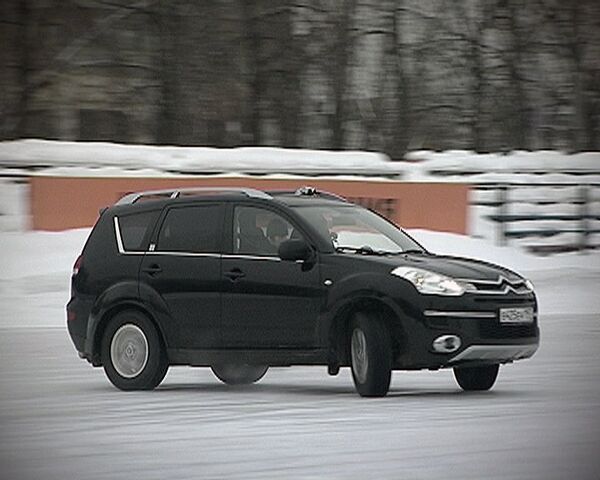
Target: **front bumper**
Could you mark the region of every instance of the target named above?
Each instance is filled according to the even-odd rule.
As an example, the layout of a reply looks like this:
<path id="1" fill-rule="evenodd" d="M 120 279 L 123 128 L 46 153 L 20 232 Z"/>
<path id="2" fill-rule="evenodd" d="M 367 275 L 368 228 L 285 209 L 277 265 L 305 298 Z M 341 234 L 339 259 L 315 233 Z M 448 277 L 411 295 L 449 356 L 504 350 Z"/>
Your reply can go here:
<path id="1" fill-rule="evenodd" d="M 531 357 L 538 349 L 538 343 L 530 343 L 532 344 L 514 345 L 471 345 L 447 361 L 449 365 L 475 361 L 478 362 L 504 363 L 510 362 Z"/>
<path id="2" fill-rule="evenodd" d="M 434 369 L 464 365 L 481 365 L 495 363 L 508 363 L 533 356 L 539 346 L 539 333 L 537 309 L 537 302 L 534 294 L 484 295 L 467 295 L 452 298 L 429 296 L 420 296 L 405 317 L 403 332 L 405 340 L 399 339 L 400 348 L 394 362 L 394 369 Z M 531 307 L 534 313 L 533 322 L 509 324 L 500 323 L 500 308 Z M 457 336 L 460 340 L 460 346 L 451 352 L 442 352 L 434 348 L 434 342 L 444 336 Z"/>

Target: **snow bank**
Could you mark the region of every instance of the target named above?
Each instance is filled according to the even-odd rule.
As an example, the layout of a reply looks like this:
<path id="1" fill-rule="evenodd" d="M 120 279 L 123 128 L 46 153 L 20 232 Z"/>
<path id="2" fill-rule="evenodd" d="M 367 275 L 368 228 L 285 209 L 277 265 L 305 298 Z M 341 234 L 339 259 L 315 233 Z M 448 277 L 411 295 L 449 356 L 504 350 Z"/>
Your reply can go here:
<path id="1" fill-rule="evenodd" d="M 67 142 L 30 139 L 0 142 L 0 167 L 6 168 L 75 167 L 89 169 L 108 167 L 121 169 L 187 173 L 191 174 L 237 172 L 260 174 L 269 173 L 324 174 L 352 174 L 394 176 L 401 176 L 404 170 L 402 164 L 390 162 L 386 154 L 357 151 L 331 151 L 258 147 L 222 148 L 133 145 L 93 142 Z"/>
<path id="2" fill-rule="evenodd" d="M 89 233 L 89 229 L 82 229 L 57 233 L 41 232 L 0 233 L 0 308 L 0 328 L 11 327 L 64 327 L 65 317 L 64 308 L 69 298 L 71 269 L 85 242 Z"/>
<path id="3" fill-rule="evenodd" d="M 533 255 L 512 246 L 501 247 L 493 245 L 489 241 L 453 234 L 420 230 L 409 230 L 410 234 L 432 252 L 436 253 L 476 258 L 501 265 L 514 270 L 532 280 L 536 288 L 541 313 L 564 314 L 600 314 L 600 297 L 597 292 L 600 281 L 600 252 L 588 253 L 572 253 L 541 257 Z"/>
<path id="4" fill-rule="evenodd" d="M 504 154 L 495 153 L 479 154 L 470 151 L 454 150 L 441 152 L 423 151 L 409 152 L 405 157 L 408 162 L 393 162 L 383 153 L 356 151 L 334 151 L 257 147 L 223 148 L 131 145 L 97 142 L 71 142 L 28 139 L 0 142 L 0 168 L 82 168 L 86 170 L 111 167 L 121 170 L 158 172 L 209 173 L 224 173 L 229 172 L 263 174 L 274 173 L 318 174 L 353 174 L 373 176 L 406 176 L 414 181 L 431 180 L 431 176 L 471 175 L 473 182 L 537 181 L 537 174 L 545 174 L 545 181 L 563 182 L 573 174 L 595 174 L 594 181 L 600 180 L 600 152 L 587 152 L 571 154 L 555 151 L 515 151 Z M 523 174 L 514 179 L 513 173 Z M 436 178 L 441 181 L 449 179 Z"/>
<path id="5" fill-rule="evenodd" d="M 29 210 L 28 185 L 18 179 L 12 178 L 0 178 L 0 232 L 17 231 L 22 231 L 26 230 L 29 223 Z"/>
<path id="6" fill-rule="evenodd" d="M 418 164 L 420 169 L 430 173 L 459 174 L 488 174 L 541 173 L 545 174 L 558 173 L 580 173 L 600 174 L 600 152 L 586 152 L 574 154 L 568 154 L 556 151 L 515 151 L 504 154 L 495 153 L 485 154 L 479 154 L 469 151 L 452 150 L 443 152 L 421 151 L 409 152 L 406 156 L 407 160 Z M 498 176 L 494 181 L 498 181 Z"/>

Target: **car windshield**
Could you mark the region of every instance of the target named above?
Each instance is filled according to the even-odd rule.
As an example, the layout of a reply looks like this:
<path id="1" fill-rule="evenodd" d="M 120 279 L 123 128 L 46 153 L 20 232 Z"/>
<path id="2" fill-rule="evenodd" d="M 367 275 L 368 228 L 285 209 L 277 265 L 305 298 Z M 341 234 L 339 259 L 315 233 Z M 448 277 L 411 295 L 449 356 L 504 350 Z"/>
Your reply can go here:
<path id="1" fill-rule="evenodd" d="M 329 242 L 336 251 L 345 252 L 343 251 L 365 254 L 395 254 L 409 251 L 424 252 L 423 248 L 402 230 L 380 216 L 369 210 L 355 205 L 336 205 L 334 206 L 299 206 L 295 208 L 296 212 L 315 228 L 324 239 Z"/>

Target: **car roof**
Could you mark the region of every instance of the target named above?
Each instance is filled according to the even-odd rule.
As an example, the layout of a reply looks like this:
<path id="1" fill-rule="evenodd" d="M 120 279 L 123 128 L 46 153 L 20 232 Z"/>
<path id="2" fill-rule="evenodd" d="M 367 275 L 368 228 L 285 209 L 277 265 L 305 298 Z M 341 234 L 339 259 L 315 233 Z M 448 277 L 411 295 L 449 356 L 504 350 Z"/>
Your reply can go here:
<path id="1" fill-rule="evenodd" d="M 123 213 L 144 210 L 148 207 L 152 209 L 161 208 L 168 204 L 195 202 L 224 201 L 252 199 L 267 202 L 279 203 L 291 207 L 325 205 L 351 205 L 344 198 L 331 193 L 317 190 L 312 187 L 305 187 L 295 190 L 275 190 L 263 191 L 250 188 L 222 187 L 198 187 L 196 188 L 188 188 L 157 190 L 129 193 L 116 202 L 111 209 L 117 210 Z"/>
<path id="2" fill-rule="evenodd" d="M 318 193 L 314 195 L 299 195 L 289 192 L 271 191 L 267 193 L 272 195 L 274 199 L 290 207 L 309 206 L 315 206 L 352 205 L 347 200 L 341 197 L 334 196 L 327 193 Z"/>

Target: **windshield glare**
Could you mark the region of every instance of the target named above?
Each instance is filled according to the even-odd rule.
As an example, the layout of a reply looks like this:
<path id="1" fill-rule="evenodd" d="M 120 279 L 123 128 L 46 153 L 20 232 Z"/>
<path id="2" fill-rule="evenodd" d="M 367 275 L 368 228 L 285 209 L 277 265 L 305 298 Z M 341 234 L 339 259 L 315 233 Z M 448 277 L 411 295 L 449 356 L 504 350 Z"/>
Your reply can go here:
<path id="1" fill-rule="evenodd" d="M 422 250 L 422 247 L 400 229 L 380 216 L 364 208 L 353 205 L 338 205 L 334 206 L 324 206 L 296 207 L 297 213 L 317 229 L 322 238 L 331 243 L 332 247 L 338 250 L 362 250 L 369 249 L 375 252 L 398 253 L 409 250 Z"/>

